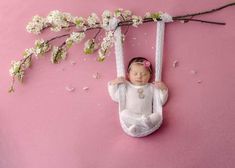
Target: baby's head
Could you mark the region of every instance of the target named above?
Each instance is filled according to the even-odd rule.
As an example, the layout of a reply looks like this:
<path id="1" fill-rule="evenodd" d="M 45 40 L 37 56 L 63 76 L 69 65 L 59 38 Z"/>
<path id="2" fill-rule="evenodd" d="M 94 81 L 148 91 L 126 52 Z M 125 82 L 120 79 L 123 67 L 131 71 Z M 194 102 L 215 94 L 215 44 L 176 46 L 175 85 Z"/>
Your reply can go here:
<path id="1" fill-rule="evenodd" d="M 148 83 L 151 77 L 153 71 L 152 68 L 150 61 L 149 62 L 146 58 L 140 57 L 136 57 L 132 59 L 131 59 L 128 65 L 128 71 L 127 69 L 129 81 L 133 84 L 136 85 L 144 85 Z"/>

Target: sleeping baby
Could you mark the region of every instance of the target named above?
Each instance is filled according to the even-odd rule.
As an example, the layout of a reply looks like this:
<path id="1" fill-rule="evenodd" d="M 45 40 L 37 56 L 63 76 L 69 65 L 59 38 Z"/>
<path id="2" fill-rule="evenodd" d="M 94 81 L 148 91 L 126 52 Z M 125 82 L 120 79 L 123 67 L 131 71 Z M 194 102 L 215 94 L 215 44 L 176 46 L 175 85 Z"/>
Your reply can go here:
<path id="1" fill-rule="evenodd" d="M 113 80 L 108 83 L 108 88 L 109 94 L 114 101 L 119 102 L 119 93 L 120 85 L 125 85 L 125 92 L 126 102 L 125 109 L 120 112 L 120 118 L 126 126 L 128 130 L 131 134 L 136 134 L 142 128 L 151 129 L 160 122 L 161 118 L 158 113 L 153 112 L 154 92 L 158 91 L 161 105 L 164 105 L 167 99 L 168 95 L 168 89 L 165 84 L 161 81 L 156 81 L 153 83 L 149 83 L 153 72 L 151 63 L 146 58 L 140 57 L 136 57 L 131 59 L 128 65 L 127 73 L 127 80 L 123 77 L 119 77 Z"/>

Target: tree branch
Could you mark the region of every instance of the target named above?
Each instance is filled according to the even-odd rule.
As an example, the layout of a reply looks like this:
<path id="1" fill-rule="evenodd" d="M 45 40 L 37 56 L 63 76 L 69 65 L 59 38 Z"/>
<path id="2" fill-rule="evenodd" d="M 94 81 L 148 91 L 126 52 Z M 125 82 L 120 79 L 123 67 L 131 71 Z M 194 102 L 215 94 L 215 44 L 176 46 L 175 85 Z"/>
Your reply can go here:
<path id="1" fill-rule="evenodd" d="M 230 3 L 220 7 L 206 11 L 202 12 L 195 13 L 183 15 L 177 16 L 175 16 L 174 15 L 173 20 L 181 18 L 185 18 L 190 17 L 202 15 L 215 12 L 231 6 L 234 6 L 235 4 L 235 2 L 231 3 Z"/>

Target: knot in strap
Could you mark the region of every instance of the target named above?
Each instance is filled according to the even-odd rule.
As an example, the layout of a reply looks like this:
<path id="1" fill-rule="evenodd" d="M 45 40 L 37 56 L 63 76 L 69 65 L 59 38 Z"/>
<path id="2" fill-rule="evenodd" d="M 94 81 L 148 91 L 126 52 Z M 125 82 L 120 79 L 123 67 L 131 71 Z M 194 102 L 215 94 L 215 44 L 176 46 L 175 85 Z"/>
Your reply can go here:
<path id="1" fill-rule="evenodd" d="M 171 16 L 167 13 L 162 13 L 161 12 L 160 17 L 163 22 L 173 22 L 172 16 Z"/>
<path id="2" fill-rule="evenodd" d="M 118 26 L 119 20 L 117 18 L 113 17 L 114 18 L 109 19 L 109 21 L 108 25 L 102 27 L 107 31 L 113 30 Z"/>

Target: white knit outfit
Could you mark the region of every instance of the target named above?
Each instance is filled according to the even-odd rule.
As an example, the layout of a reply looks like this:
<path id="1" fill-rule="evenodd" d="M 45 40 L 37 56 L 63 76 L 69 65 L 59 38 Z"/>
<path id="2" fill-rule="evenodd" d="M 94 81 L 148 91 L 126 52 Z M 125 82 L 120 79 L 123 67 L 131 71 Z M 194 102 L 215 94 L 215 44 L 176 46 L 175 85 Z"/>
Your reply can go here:
<path id="1" fill-rule="evenodd" d="M 114 101 L 119 102 L 119 86 L 121 85 L 125 85 L 126 89 L 126 109 L 122 110 L 120 114 L 120 118 L 125 124 L 129 129 L 129 131 L 134 133 L 143 128 L 149 128 L 153 127 L 159 122 L 160 118 L 157 113 L 153 113 L 153 106 L 154 92 L 158 92 L 161 94 L 157 94 L 160 96 L 161 104 L 164 105 L 167 100 L 168 95 L 168 91 L 166 90 L 161 90 L 156 88 L 153 84 L 149 83 L 145 85 L 141 86 L 134 85 L 129 82 L 127 82 L 124 84 L 111 85 L 109 81 L 108 86 L 108 88 L 109 94 Z"/>

